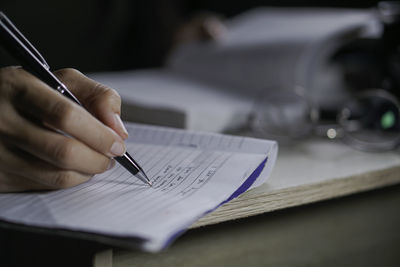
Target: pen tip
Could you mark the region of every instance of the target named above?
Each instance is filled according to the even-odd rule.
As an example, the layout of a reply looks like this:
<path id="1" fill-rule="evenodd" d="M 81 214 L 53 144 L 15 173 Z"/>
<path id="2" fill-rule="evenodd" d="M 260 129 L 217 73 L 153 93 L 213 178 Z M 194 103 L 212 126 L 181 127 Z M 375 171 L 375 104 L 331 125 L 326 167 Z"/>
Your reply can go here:
<path id="1" fill-rule="evenodd" d="M 145 171 L 142 171 L 142 173 L 146 179 L 147 184 L 151 186 L 153 186 L 153 184 L 150 180 L 148 176 L 143 172 Z"/>
<path id="2" fill-rule="evenodd" d="M 152 183 L 148 177 L 143 171 L 140 171 L 134 175 L 141 180 L 143 182 L 147 184 L 151 187 L 152 187 Z"/>
<path id="3" fill-rule="evenodd" d="M 148 177 L 144 172 L 145 171 L 141 171 L 144 176 L 146 179 L 147 184 L 151 187 L 152 187 L 152 183 Z"/>

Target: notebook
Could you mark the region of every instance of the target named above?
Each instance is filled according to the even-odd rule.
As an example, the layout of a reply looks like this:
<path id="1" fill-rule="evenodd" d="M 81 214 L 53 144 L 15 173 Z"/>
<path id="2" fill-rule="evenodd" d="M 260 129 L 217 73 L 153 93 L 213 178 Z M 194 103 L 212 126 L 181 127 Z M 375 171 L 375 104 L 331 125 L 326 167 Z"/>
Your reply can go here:
<path id="1" fill-rule="evenodd" d="M 127 124 L 129 135 L 127 142 L 128 150 L 143 168 L 153 183 L 152 188 L 132 176 L 119 165 L 104 173 L 93 177 L 90 181 L 75 187 L 63 190 L 29 193 L 0 193 L 0 219 L 5 222 L 47 229 L 59 229 L 86 234 L 88 238 L 104 237 L 103 242 L 129 247 L 138 247 L 146 251 L 159 251 L 166 247 L 199 218 L 251 188 L 260 185 L 265 182 L 271 172 L 277 156 L 277 143 L 272 141 L 210 133 L 197 132 L 171 128 L 136 124 Z"/>

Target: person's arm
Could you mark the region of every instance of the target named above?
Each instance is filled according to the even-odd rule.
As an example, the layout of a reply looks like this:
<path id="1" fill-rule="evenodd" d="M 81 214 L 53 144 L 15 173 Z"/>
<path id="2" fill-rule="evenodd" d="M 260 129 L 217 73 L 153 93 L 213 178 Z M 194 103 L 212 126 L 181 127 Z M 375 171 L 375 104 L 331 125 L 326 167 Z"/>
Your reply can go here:
<path id="1" fill-rule="evenodd" d="M 120 98 L 116 91 L 89 79 L 78 71 L 73 69 L 63 69 L 55 72 L 56 76 L 60 79 L 81 102 L 85 108 L 79 106 L 60 94 L 38 79 L 19 67 L 0 68 L 0 192 L 14 192 L 32 190 L 44 190 L 70 187 L 84 182 L 91 178 L 94 174 L 103 172 L 114 165 L 112 157 L 121 155 L 126 151 L 123 139 L 127 138 L 128 134 L 120 118 Z M 69 136 L 64 135 L 56 131 L 61 131 Z"/>

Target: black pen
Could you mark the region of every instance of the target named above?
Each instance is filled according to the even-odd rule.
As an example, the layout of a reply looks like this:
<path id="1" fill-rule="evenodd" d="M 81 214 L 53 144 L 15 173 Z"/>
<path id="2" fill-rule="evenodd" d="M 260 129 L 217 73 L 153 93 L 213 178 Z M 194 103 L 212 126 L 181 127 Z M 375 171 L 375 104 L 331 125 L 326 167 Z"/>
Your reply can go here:
<path id="1" fill-rule="evenodd" d="M 76 103 L 82 106 L 82 105 L 79 101 L 57 77 L 50 71 L 50 67 L 38 51 L 33 46 L 12 23 L 5 15 L 3 12 L 0 12 L 0 37 L 1 43 L 9 52 L 12 55 L 21 63 L 22 67 L 60 93 Z M 128 170 L 133 175 L 149 185 L 153 186 L 146 174 L 136 161 L 130 156 L 127 151 L 123 156 L 115 157 L 115 160 Z"/>

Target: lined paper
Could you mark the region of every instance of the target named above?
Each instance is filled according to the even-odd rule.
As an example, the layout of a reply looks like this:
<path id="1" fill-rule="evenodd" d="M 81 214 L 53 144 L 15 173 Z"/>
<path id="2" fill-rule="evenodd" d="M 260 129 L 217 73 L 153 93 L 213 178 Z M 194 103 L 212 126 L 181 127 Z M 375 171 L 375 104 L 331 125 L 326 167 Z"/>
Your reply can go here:
<path id="1" fill-rule="evenodd" d="M 169 128 L 134 124 L 126 124 L 130 136 L 127 142 L 128 150 L 143 168 L 153 183 L 153 187 L 148 186 L 134 177 L 119 165 L 104 173 L 93 177 L 90 181 L 73 188 L 49 192 L 33 193 L 0 194 L 0 219 L 12 222 L 44 227 L 74 230 L 124 238 L 128 237 L 145 239 L 141 248 L 150 251 L 157 251 L 165 247 L 180 232 L 190 226 L 193 222 L 231 197 L 240 188 L 247 189 L 259 173 L 254 171 L 264 169 L 257 184 L 264 182 L 268 176 L 276 158 L 277 146 L 275 142 L 248 138 L 206 133 L 193 132 Z"/>

